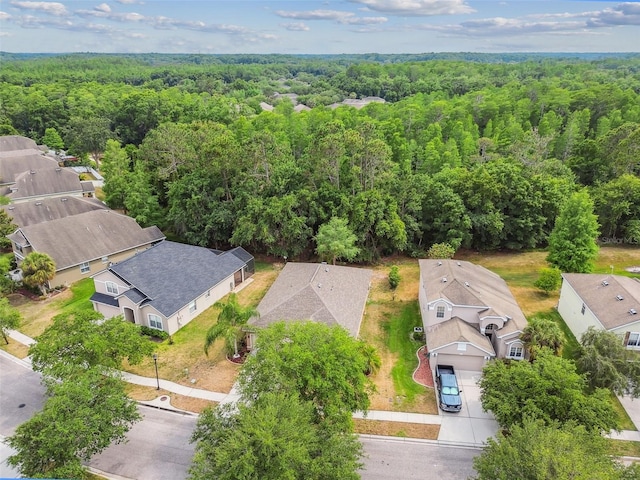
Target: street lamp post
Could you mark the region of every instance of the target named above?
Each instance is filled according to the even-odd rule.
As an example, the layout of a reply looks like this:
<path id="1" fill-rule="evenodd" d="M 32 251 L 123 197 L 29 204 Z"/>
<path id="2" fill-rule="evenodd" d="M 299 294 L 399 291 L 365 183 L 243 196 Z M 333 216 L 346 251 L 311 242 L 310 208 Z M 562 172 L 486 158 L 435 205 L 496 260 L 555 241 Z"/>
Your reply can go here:
<path id="1" fill-rule="evenodd" d="M 157 362 L 158 356 L 155 352 L 153 355 L 154 365 L 155 363 L 155 369 L 157 384 L 157 390 L 159 390 L 160 389 L 158 371 L 158 367 Z"/>

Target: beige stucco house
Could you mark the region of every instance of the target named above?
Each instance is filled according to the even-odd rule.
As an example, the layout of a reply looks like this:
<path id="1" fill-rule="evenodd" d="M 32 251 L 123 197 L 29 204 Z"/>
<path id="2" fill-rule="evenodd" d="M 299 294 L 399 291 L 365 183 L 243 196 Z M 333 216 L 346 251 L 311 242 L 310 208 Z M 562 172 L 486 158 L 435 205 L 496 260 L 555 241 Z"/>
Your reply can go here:
<path id="1" fill-rule="evenodd" d="M 253 274 L 253 257 L 240 247 L 226 252 L 220 252 L 201 247 L 164 241 L 128 259 L 111 265 L 105 270 L 94 275 L 95 292 L 91 299 L 95 309 L 108 318 L 122 314 L 126 321 L 164 331 L 171 335 L 195 318 L 247 279 Z"/>
<path id="2" fill-rule="evenodd" d="M 140 227 L 133 218 L 105 209 L 97 209 L 74 215 L 20 227 L 12 234 L 7 236 L 12 242 L 13 252 L 19 267 L 24 258 L 31 252 L 40 252 L 48 254 L 56 263 L 56 275 L 49 282 L 48 288 L 70 284 L 107 268 L 109 263 L 121 261 L 149 247 L 165 238 L 161 231 L 155 226 L 144 228 Z"/>
<path id="3" fill-rule="evenodd" d="M 526 355 L 520 336 L 528 322 L 503 279 L 485 268 L 466 261 L 446 260 L 419 260 L 420 274 L 419 301 L 430 364 L 433 369 L 439 364 L 451 365 L 460 370 L 481 370 L 486 362 L 494 358 L 522 359 Z"/>
<path id="4" fill-rule="evenodd" d="M 605 330 L 618 334 L 628 348 L 640 350 L 640 279 L 608 274 L 592 274 L 564 273 L 558 307 L 558 311 L 566 323 L 578 340 L 590 326 L 600 330 Z"/>

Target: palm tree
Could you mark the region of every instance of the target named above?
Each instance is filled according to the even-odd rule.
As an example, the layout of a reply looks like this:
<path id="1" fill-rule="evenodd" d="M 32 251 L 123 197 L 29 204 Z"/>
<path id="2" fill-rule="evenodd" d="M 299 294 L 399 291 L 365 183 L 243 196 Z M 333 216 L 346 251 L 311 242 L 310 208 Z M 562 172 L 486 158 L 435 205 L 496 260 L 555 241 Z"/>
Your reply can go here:
<path id="1" fill-rule="evenodd" d="M 556 322 L 550 319 L 542 317 L 533 317 L 525 328 L 520 338 L 523 342 L 525 347 L 529 352 L 530 360 L 534 360 L 537 353 L 543 348 L 549 348 L 555 355 L 559 354 L 565 342 L 565 337 L 563 332 Z"/>
<path id="2" fill-rule="evenodd" d="M 55 277 L 56 267 L 55 263 L 51 257 L 45 253 L 33 252 L 26 256 L 20 266 L 23 273 L 23 282 L 27 285 L 33 287 L 38 287 L 41 291 L 43 296 L 46 295 L 46 286 L 47 282 Z"/>
<path id="3" fill-rule="evenodd" d="M 378 372 L 381 367 L 381 359 L 375 347 L 367 343 L 362 340 L 359 340 L 358 345 L 360 351 L 365 361 L 365 366 L 364 371 L 365 375 L 372 375 Z"/>
<path id="4" fill-rule="evenodd" d="M 258 315 L 257 310 L 251 307 L 242 307 L 238 302 L 236 293 L 231 293 L 226 303 L 216 302 L 215 306 L 221 308 L 216 324 L 210 327 L 206 334 L 204 349 L 206 355 L 208 356 L 208 351 L 211 346 L 217 339 L 221 337 L 225 339 L 225 346 L 227 353 L 234 351 L 234 358 L 239 357 L 238 348 L 238 341 L 242 334 L 242 328 L 248 321 L 251 318 Z"/>

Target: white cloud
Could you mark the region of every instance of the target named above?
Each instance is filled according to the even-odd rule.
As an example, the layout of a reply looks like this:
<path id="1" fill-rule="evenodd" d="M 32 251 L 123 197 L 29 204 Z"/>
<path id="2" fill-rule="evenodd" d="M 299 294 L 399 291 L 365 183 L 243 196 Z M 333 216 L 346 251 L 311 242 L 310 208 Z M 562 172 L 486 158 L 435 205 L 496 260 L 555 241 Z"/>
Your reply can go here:
<path id="1" fill-rule="evenodd" d="M 93 8 L 97 11 L 108 13 L 111 12 L 111 9 L 109 5 L 105 3 L 103 3 Z"/>
<path id="2" fill-rule="evenodd" d="M 389 15 L 408 16 L 426 16 L 447 15 L 466 14 L 475 12 L 475 10 L 466 3 L 465 0 L 347 0 L 353 3 L 363 4 L 371 10 L 384 13 Z"/>
<path id="3" fill-rule="evenodd" d="M 634 3 L 629 2 L 625 3 L 622 3 L 612 8 L 608 8 L 594 14 L 589 21 L 589 26 L 597 27 L 627 25 L 640 25 L 640 3 Z"/>
<path id="4" fill-rule="evenodd" d="M 74 27 L 74 23 L 67 19 L 55 18 L 48 18 L 38 17 L 31 15 L 23 15 L 15 19 L 15 23 L 23 28 L 52 28 L 68 30 Z"/>
<path id="5" fill-rule="evenodd" d="M 144 1 L 138 0 L 114 0 L 118 3 L 123 4 L 138 4 L 143 5 L 144 3 Z"/>
<path id="6" fill-rule="evenodd" d="M 288 23 L 280 24 L 281 26 L 287 30 L 292 31 L 308 31 L 311 29 L 303 22 L 291 22 L 293 23 Z"/>
<path id="7" fill-rule="evenodd" d="M 332 10 L 291 11 L 287 11 L 279 10 L 274 13 L 280 17 L 304 20 L 323 20 L 334 21 L 341 24 L 356 25 L 367 25 L 383 23 L 388 20 L 384 17 L 359 17 L 351 12 Z"/>
<path id="8" fill-rule="evenodd" d="M 55 16 L 63 16 L 67 14 L 66 7 L 62 3 L 54 2 L 21 1 L 11 1 L 10 3 L 12 6 L 22 10 L 28 10 L 39 11 Z"/>
<path id="9" fill-rule="evenodd" d="M 0 21 L 4 20 L 8 20 L 12 18 L 12 16 L 6 12 L 2 11 L 0 11 Z"/>
<path id="10" fill-rule="evenodd" d="M 0 31 L 0 37 L 6 37 L 13 36 L 10 33 L 2 31 Z"/>

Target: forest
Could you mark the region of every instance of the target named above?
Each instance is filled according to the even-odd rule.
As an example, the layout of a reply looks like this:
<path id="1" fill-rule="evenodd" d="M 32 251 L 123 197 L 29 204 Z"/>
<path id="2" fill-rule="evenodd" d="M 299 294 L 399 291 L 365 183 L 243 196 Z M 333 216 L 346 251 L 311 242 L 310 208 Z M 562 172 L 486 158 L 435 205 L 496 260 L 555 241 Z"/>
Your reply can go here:
<path id="1" fill-rule="evenodd" d="M 600 224 L 600 240 L 640 244 L 640 55 L 581 57 L 502 54 L 294 56 L 278 55 L 108 55 L 86 54 L 29 56 L 3 54 L 0 75 L 0 135 L 21 134 L 97 165 L 105 178 L 104 192 L 109 207 L 123 209 L 143 226 L 156 224 L 172 238 L 216 249 L 238 244 L 255 253 L 306 260 L 314 255 L 317 230 L 335 216 L 346 220 L 359 248 L 355 261 L 370 262 L 392 253 L 422 256 L 433 244 L 447 243 L 454 248 L 523 250 L 546 247 L 557 216 L 569 195 L 582 189 L 590 195 Z M 386 100 L 359 108 L 331 104 L 371 96 Z M 295 101 L 308 106 L 309 110 L 294 110 Z"/>

